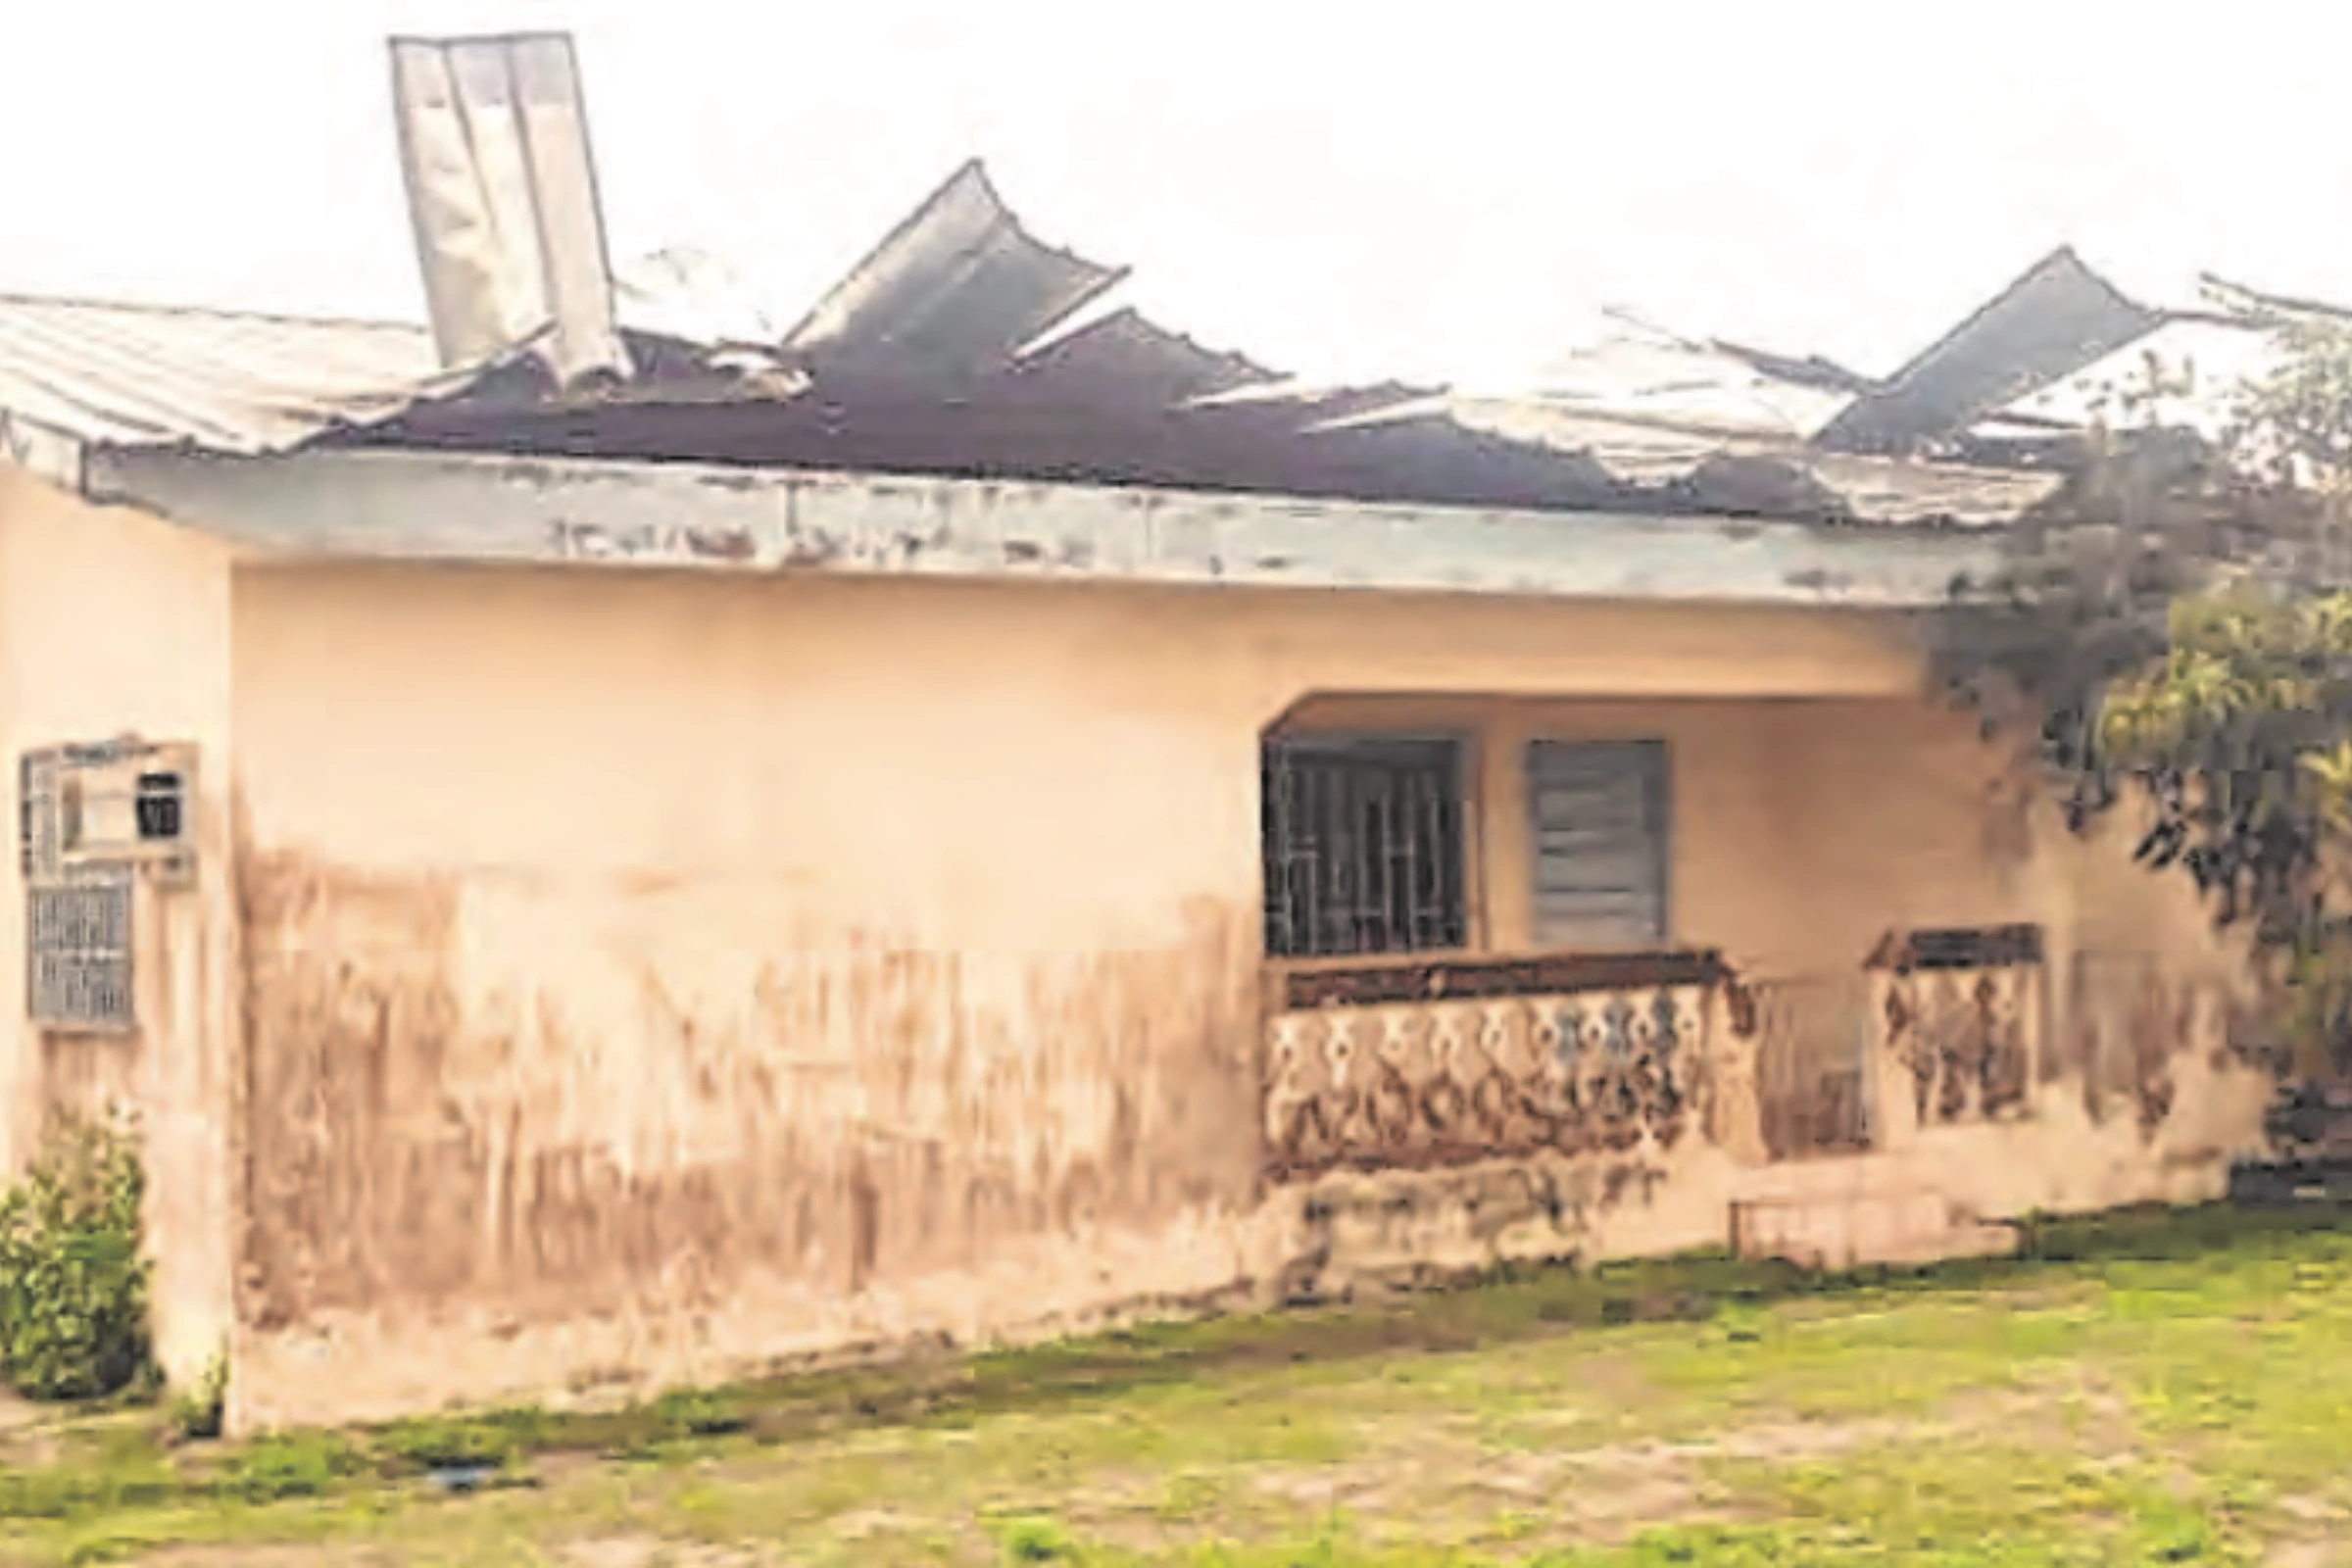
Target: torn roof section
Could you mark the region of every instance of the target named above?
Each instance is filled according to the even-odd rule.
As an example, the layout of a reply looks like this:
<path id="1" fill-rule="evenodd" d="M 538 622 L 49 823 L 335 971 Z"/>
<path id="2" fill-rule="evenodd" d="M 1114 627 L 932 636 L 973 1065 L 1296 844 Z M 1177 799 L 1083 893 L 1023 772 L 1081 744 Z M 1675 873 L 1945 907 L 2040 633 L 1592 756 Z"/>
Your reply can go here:
<path id="1" fill-rule="evenodd" d="M 1865 389 L 1813 437 L 1816 444 L 1829 451 L 1904 456 L 1961 433 L 1978 419 L 2080 371 L 2146 335 L 2165 320 L 2164 315 L 2132 301 L 2082 262 L 2071 249 L 2060 248 L 1878 387 Z"/>
<path id="2" fill-rule="evenodd" d="M 784 350 L 818 373 L 882 374 L 958 379 L 1004 366 L 1026 346 L 1126 277 L 1126 272 L 1046 245 L 1028 232 L 1005 205 L 976 159 L 960 168 L 824 297 L 784 342 Z"/>
<path id="3" fill-rule="evenodd" d="M 1497 401 L 1410 386 L 1326 387 L 1290 381 L 1240 355 L 1213 353 L 1128 309 L 1069 330 L 1063 324 L 1113 286 L 1120 273 L 1032 238 L 976 166 L 968 166 L 917 209 L 792 335 L 781 355 L 809 377 L 785 399 L 683 398 L 660 376 L 617 395 L 554 403 L 475 395 L 448 399 L 337 442 L 486 453 L 518 449 L 574 456 L 977 477 L 1020 476 L 1167 488 L 1568 511 L 1618 510 L 1904 523 L 2000 524 L 2057 484 L 2050 420 L 2019 415 L 2003 462 L 1973 461 L 1918 434 L 1903 457 L 1838 450 L 1822 433 L 1878 393 L 1878 384 L 1831 364 L 1636 331 L 1573 362 L 1540 393 Z M 1965 397 L 1944 389 L 1937 428 L 1967 418 L 1985 395 L 1984 364 L 2025 388 L 2076 367 L 2082 339 L 2056 353 L 2037 333 L 2037 311 L 2106 287 L 2071 258 L 2058 258 L 1978 315 L 2001 330 L 1958 333 L 1922 364 L 1978 366 Z M 1997 364 L 2003 349 L 2034 357 L 2027 371 Z"/>
<path id="4" fill-rule="evenodd" d="M 1822 360 L 1629 325 L 1522 396 L 1470 398 L 1440 387 L 1303 385 L 1238 354 L 1210 350 L 1128 309 L 1097 315 L 1126 271 L 1050 245 L 1025 228 L 976 161 L 959 168 L 784 334 L 710 257 L 662 252 L 614 281 L 607 265 L 577 71 L 562 34 L 394 43 L 404 163 L 435 329 L 30 301 L 0 303 L 0 454 L 77 474 L 79 445 L 253 453 L 311 446 L 416 448 L 1083 483 L 1441 505 L 1893 523 L 2000 524 L 2050 491 L 2143 353 L 2189 327 L 2244 343 L 2257 335 L 2142 307 L 2061 249 L 1884 382 Z M 2226 367 L 2195 394 L 2209 414 Z"/>
<path id="5" fill-rule="evenodd" d="M 2288 312 L 2305 318 L 2329 308 L 2240 292 L 2216 311 L 2160 311 L 2130 299 L 2067 249 L 2055 252 L 1883 383 L 1821 358 L 1780 354 L 1727 341 L 1691 341 L 1637 321 L 1563 362 L 1537 389 L 1517 398 L 1457 401 L 1456 414 L 1472 423 L 1592 452 L 1614 475 L 1695 492 L 1710 506 L 1815 504 L 1872 519 L 1999 522 L 2049 493 L 2083 456 L 2093 427 L 2150 423 L 2218 439 L 2231 425 L 2239 391 L 2279 365 L 2280 348 L 2271 328 Z"/>
<path id="6" fill-rule="evenodd" d="M 533 33 L 454 39 L 396 38 L 390 43 L 395 122 L 419 264 L 436 341 L 445 367 L 480 366 L 529 342 L 560 386 L 593 375 L 628 376 L 632 366 L 615 324 L 613 292 L 576 61 L 568 34 Z"/>

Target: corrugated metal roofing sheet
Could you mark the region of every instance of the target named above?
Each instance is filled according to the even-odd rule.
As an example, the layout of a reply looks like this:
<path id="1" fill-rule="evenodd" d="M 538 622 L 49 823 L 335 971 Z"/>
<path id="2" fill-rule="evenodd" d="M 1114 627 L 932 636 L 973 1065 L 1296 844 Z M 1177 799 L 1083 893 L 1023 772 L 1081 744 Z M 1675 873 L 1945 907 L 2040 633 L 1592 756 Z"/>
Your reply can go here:
<path id="1" fill-rule="evenodd" d="M 950 376 L 983 373 L 997 368 L 1121 279 L 1126 272 L 1044 244 L 1021 226 L 976 161 L 965 165 L 893 231 L 808 314 L 784 346 L 817 365 L 867 373 L 883 369 Z"/>
<path id="2" fill-rule="evenodd" d="M 1519 397 L 1451 399 L 1457 419 L 1511 437 L 1588 453 L 1613 476 L 1632 485 L 1674 488 L 1707 507 L 1784 514 L 1816 506 L 1873 520 L 2002 521 L 2050 492 L 2059 481 L 2053 463 L 2093 424 L 2154 423 L 2222 436 L 2242 387 L 2278 363 L 2278 344 L 2252 321 L 2150 312 L 2130 304 L 2068 252 L 2060 252 L 1885 384 L 1825 361 L 1682 337 L 1643 323 L 1625 323 L 1560 362 Z M 1841 450 L 1837 431 L 1870 427 L 1901 451 Z M 2029 391 L 2007 403 L 1994 401 L 2021 385 Z"/>
<path id="3" fill-rule="evenodd" d="M 1533 397 L 1456 401 L 1452 415 L 1465 424 L 1512 440 L 1588 454 L 1609 475 L 1629 485 L 1677 492 L 1695 509 L 1757 515 L 1831 515 L 1889 522 L 1949 521 L 1973 526 L 2004 522 L 2056 488 L 2054 472 L 1814 452 L 1792 435 L 1690 428 L 1665 419 L 1618 414 L 1604 407 Z"/>
<path id="4" fill-rule="evenodd" d="M 1090 404 L 1117 401 L 1169 409 L 1272 379 L 1272 372 L 1238 354 L 1215 352 L 1152 321 L 1132 308 L 1120 309 L 1063 336 L 1025 351 L 1009 373 L 1017 384 L 1030 388 L 1051 388 L 1054 396 Z"/>
<path id="5" fill-rule="evenodd" d="M 69 446 L 187 446 L 234 454 L 286 450 L 335 428 L 375 424 L 427 401 L 457 396 L 483 379 L 493 366 L 442 369 L 431 329 L 419 323 L 346 319 L 0 294 L 0 436 L 14 429 L 16 440 L 0 439 L 0 457 L 26 446 L 31 432 Z M 724 341 L 708 315 L 680 306 L 674 288 L 623 299 L 624 329 L 689 344 L 711 372 L 737 382 L 773 365 L 737 366 L 715 345 Z"/>
<path id="6" fill-rule="evenodd" d="M 1741 354 L 1654 332 L 1626 330 L 1608 334 L 1556 364 L 1536 387 L 1533 399 L 1564 416 L 1588 415 L 1613 425 L 1676 432 L 1689 438 L 1695 458 L 1726 444 L 1779 447 L 1809 440 L 1852 402 L 1852 394 L 1771 373 Z M 1657 443 L 1630 436 L 1629 460 L 1637 462 Z"/>
<path id="7" fill-rule="evenodd" d="M 1959 434 L 1984 416 L 2082 371 L 2165 324 L 2167 316 L 2131 300 L 2066 247 L 2054 252 L 1880 386 L 1863 392 L 1814 438 L 1824 448 L 1850 453 L 1904 454 Z"/>
<path id="8" fill-rule="evenodd" d="M 391 42 L 395 119 L 423 282 L 444 365 L 479 365 L 532 339 L 559 381 L 567 385 L 590 373 L 626 377 L 632 368 L 614 320 L 613 295 L 576 59 L 567 33 L 528 33 L 449 39 L 396 38 Z"/>
<path id="9" fill-rule="evenodd" d="M 122 446 L 188 445 L 232 452 L 261 452 L 291 446 L 336 423 L 364 421 L 395 414 L 435 385 L 441 371 L 431 333 L 420 325 L 295 318 L 0 295 L 0 419 L 21 419 L 80 442 Z"/>

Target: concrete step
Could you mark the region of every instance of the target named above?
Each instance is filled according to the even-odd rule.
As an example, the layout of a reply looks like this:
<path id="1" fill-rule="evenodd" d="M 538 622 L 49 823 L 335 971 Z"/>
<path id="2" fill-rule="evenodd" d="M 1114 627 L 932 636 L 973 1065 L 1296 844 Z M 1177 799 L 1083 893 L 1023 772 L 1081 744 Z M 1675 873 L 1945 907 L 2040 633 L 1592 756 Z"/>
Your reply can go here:
<path id="1" fill-rule="evenodd" d="M 1809 1268 L 1839 1269 L 1877 1265 L 1921 1265 L 1954 1258 L 2009 1255 L 2020 1241 L 2015 1228 L 1955 1214 L 1947 1201 L 1934 1193 L 1906 1193 L 1821 1199 L 1772 1199 L 1737 1201 L 1732 1206 L 1732 1239 L 1736 1253 L 1750 1259 L 1779 1258 Z"/>

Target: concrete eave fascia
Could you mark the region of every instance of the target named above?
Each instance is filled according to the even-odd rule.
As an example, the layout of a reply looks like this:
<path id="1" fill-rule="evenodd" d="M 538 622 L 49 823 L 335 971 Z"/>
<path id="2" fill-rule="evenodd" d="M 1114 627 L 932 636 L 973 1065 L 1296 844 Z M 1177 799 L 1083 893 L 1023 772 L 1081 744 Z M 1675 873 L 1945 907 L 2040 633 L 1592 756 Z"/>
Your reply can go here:
<path id="1" fill-rule="evenodd" d="M 1719 516 L 1509 511 L 1137 489 L 1058 483 L 753 469 L 698 465 L 370 450 L 238 456 L 148 449 L 91 449 L 83 462 L 82 488 L 94 501 L 134 506 L 264 554 L 286 559 L 533 564 L 1029 581 L 1108 582 L 1919 609 L 1946 603 L 1956 577 L 1984 574 L 1996 562 L 1995 531 L 1772 522 Z"/>

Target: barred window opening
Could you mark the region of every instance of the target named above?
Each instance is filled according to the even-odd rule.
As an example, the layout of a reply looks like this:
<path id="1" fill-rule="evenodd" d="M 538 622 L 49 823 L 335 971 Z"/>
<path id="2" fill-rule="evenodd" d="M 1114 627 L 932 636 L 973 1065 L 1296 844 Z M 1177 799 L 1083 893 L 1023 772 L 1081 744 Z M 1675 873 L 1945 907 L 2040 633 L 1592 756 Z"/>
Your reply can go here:
<path id="1" fill-rule="evenodd" d="M 1451 740 L 1290 738 L 1265 741 L 1260 759 L 1266 952 L 1275 957 L 1320 957 L 1459 949 L 1467 941 L 1461 745 Z"/>
<path id="2" fill-rule="evenodd" d="M 76 872 L 70 879 L 28 888 L 28 1008 L 33 1022 L 53 1028 L 117 1029 L 128 1027 L 132 1019 L 131 972 L 133 874 L 129 866 L 104 866 Z"/>
<path id="3" fill-rule="evenodd" d="M 67 852 L 78 842 L 82 802 L 79 780 L 70 776 L 61 751 L 44 751 L 23 756 L 19 772 L 20 862 L 25 884 L 26 1012 L 31 1023 L 48 1029 L 120 1032 L 134 1024 L 132 917 L 136 873 L 131 863 L 117 861 L 72 862 Z"/>

